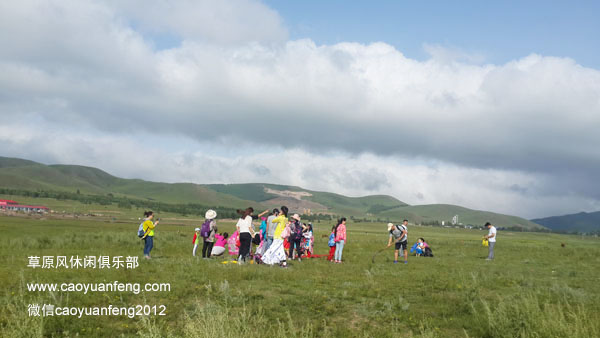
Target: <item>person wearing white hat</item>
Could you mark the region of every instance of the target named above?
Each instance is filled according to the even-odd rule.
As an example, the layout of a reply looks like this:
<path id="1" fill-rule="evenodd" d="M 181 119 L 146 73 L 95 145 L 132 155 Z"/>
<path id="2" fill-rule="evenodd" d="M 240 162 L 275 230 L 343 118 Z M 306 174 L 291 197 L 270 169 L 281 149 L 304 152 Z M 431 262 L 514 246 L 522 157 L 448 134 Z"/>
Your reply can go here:
<path id="1" fill-rule="evenodd" d="M 193 245 L 194 243 L 193 252 L 193 256 L 196 256 L 197 248 L 198 248 L 198 244 L 200 241 L 201 236 L 200 235 L 200 231 L 201 229 L 197 227 L 196 229 L 195 227 L 195 233 L 193 239 Z"/>
<path id="2" fill-rule="evenodd" d="M 205 221 L 202 226 L 200 233 L 204 240 L 202 251 L 202 257 L 206 259 L 210 258 L 212 250 L 215 240 L 215 234 L 217 231 L 217 225 L 215 219 L 217 215 L 216 211 L 209 209 L 205 214 Z"/>

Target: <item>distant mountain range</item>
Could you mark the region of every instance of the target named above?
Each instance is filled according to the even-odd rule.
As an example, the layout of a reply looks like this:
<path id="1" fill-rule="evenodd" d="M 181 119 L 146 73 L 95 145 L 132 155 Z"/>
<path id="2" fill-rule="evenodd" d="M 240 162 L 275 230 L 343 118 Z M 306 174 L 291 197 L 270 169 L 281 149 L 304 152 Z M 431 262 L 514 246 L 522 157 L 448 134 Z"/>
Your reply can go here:
<path id="1" fill-rule="evenodd" d="M 600 233 L 600 211 L 590 213 L 582 212 L 574 214 L 541 218 L 530 220 L 533 222 L 544 226 L 554 231 L 569 232 Z"/>
<path id="2" fill-rule="evenodd" d="M 294 186 L 257 183 L 239 184 L 208 184 L 178 183 L 172 184 L 146 181 L 138 179 L 126 179 L 115 177 L 97 168 L 73 165 L 46 165 L 23 159 L 0 157 L 0 187 L 27 190 L 69 191 L 74 192 L 78 190 L 82 193 L 104 195 L 109 194 L 140 199 L 150 199 L 167 203 L 194 203 L 236 208 L 251 206 L 258 208 L 271 208 L 286 205 L 294 212 L 303 213 L 321 213 L 360 218 L 399 221 L 405 218 L 414 223 L 449 222 L 455 214 L 463 224 L 480 225 L 488 221 L 500 227 L 518 227 L 529 230 L 544 228 L 540 225 L 519 217 L 469 209 L 460 206 L 441 204 L 411 206 L 393 197 L 385 195 L 375 195 L 360 197 L 349 197 L 334 193 L 309 190 Z"/>

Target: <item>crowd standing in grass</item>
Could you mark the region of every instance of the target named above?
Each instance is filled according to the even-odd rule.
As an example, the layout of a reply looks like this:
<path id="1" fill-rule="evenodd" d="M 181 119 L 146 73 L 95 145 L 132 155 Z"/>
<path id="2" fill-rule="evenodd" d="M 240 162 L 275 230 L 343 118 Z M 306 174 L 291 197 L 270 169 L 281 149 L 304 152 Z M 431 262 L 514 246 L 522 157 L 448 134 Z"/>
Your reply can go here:
<path id="1" fill-rule="evenodd" d="M 282 205 L 281 210 L 273 209 L 268 217 L 264 217 L 270 210 L 266 210 L 257 216 L 253 215 L 254 209 L 250 207 L 246 209 L 237 211 L 240 216 L 236 225 L 236 230 L 230 237 L 228 233 L 219 234 L 216 221 L 217 213 L 211 209 L 205 213 L 205 220 L 201 227 L 194 230 L 192 255 L 196 256 L 200 238 L 203 239 L 202 257 L 207 259 L 213 256 L 223 256 L 227 248 L 230 255 L 236 257 L 236 263 L 244 265 L 252 256 L 253 262 L 286 267 L 287 261 L 296 259 L 300 262 L 304 258 L 317 258 L 326 255 L 314 255 L 314 238 L 313 227 L 311 223 L 306 224 L 301 222 L 301 218 L 297 213 L 288 219 L 289 209 Z M 344 246 L 347 242 L 347 219 L 342 217 L 331 230 L 328 240 L 329 252 L 326 259 L 336 263 L 342 263 Z M 401 250 L 404 258 L 404 263 L 408 264 L 408 220 L 404 219 L 401 225 L 388 223 L 387 228 L 389 235 L 387 247 L 395 243 L 394 263 L 397 263 Z M 144 258 L 150 259 L 150 253 L 153 247 L 154 231 L 160 220 L 153 222 L 154 216 L 153 211 L 146 211 L 142 222 L 138 230 L 138 236 L 145 240 L 144 251 Z M 489 248 L 487 260 L 493 260 L 497 229 L 490 223 L 486 221 L 485 226 L 489 231 L 483 240 Z M 432 249 L 422 236 L 410 249 L 410 253 L 416 256 L 433 257 Z M 252 222 L 256 219 L 261 219 L 259 231 L 255 231 Z M 253 254 L 252 247 L 253 243 L 256 247 Z"/>

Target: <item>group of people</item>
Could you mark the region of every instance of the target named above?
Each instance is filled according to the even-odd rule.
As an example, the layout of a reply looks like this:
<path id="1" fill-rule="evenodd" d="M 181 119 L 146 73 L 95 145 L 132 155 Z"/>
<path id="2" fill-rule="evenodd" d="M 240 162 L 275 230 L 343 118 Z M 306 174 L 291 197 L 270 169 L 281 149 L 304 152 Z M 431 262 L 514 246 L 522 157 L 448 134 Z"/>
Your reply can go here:
<path id="1" fill-rule="evenodd" d="M 217 214 L 212 210 L 206 211 L 205 220 L 201 228 L 196 229 L 193 239 L 194 247 L 192 252 L 195 257 L 201 237 L 204 242 L 202 253 L 203 258 L 214 256 L 224 255 L 226 245 L 230 255 L 235 256 L 238 264 L 243 264 L 252 258 L 255 262 L 271 265 L 279 265 L 286 268 L 288 260 L 296 260 L 300 261 L 304 258 L 321 257 L 314 254 L 314 238 L 313 227 L 311 223 L 303 223 L 300 216 L 296 213 L 289 217 L 289 209 L 283 205 L 280 209 L 266 210 L 255 216 L 254 209 L 250 207 L 243 210 L 237 210 L 239 218 L 236 224 L 236 230 L 230 237 L 227 233 L 219 234 L 215 219 Z M 338 220 L 337 225 L 333 227 L 329 244 L 331 248 L 328 259 L 336 263 L 341 263 L 343 250 L 346 239 L 346 217 Z M 260 227 L 256 231 L 252 221 L 261 219 Z"/>
<path id="2" fill-rule="evenodd" d="M 205 212 L 205 220 L 200 228 L 196 228 L 192 241 L 193 245 L 192 253 L 195 257 L 202 237 L 202 257 L 206 259 L 211 257 L 224 255 L 227 247 L 230 255 L 237 256 L 237 263 L 242 264 L 252 257 L 256 262 L 271 265 L 287 266 L 287 261 L 296 259 L 301 262 L 302 258 L 320 257 L 313 252 L 314 238 L 312 223 L 305 224 L 301 222 L 301 218 L 297 213 L 288 218 L 289 209 L 284 205 L 280 209 L 266 210 L 255 216 L 254 209 L 250 207 L 236 212 L 240 215 L 236 225 L 236 230 L 230 237 L 227 232 L 219 233 L 216 221 L 217 213 L 212 209 Z M 404 264 L 408 264 L 408 220 L 404 219 L 400 226 L 389 222 L 387 226 L 389 234 L 388 247 L 395 244 L 394 263 L 398 263 L 400 250 L 403 254 Z M 346 233 L 346 218 L 341 218 L 331 230 L 328 243 L 330 249 L 327 259 L 335 263 L 342 263 L 343 250 L 347 240 Z M 146 211 L 142 222 L 138 230 L 138 235 L 144 242 L 144 258 L 150 259 L 150 253 L 153 247 L 154 229 L 159 224 L 159 220 L 154 221 L 154 215 L 152 211 Z M 421 236 L 409 251 L 417 256 L 433 257 L 432 249 Z M 489 244 L 489 253 L 487 259 L 491 261 L 494 257 L 494 248 L 496 240 L 496 228 L 488 222 L 484 225 L 489 229 L 489 234 L 483 237 Z M 254 231 L 253 220 L 261 219 L 261 224 L 258 231 Z M 256 246 L 252 253 L 252 244 Z"/>

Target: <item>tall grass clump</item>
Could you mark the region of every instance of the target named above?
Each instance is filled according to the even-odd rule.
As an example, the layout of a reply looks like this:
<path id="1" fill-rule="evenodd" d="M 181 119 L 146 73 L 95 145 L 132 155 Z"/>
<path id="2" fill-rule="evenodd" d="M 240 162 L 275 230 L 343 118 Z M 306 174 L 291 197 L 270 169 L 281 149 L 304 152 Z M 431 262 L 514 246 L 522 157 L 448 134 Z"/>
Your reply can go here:
<path id="1" fill-rule="evenodd" d="M 473 307 L 476 316 L 481 325 L 474 333 L 478 336 L 487 337 L 589 337 L 600 337 L 600 323 L 597 316 L 597 309 L 593 309 L 593 305 L 585 300 L 585 295 L 578 291 L 567 287 L 555 286 L 545 290 L 525 291 L 519 295 L 509 297 L 497 298 L 493 300 L 479 298 L 479 308 Z"/>

